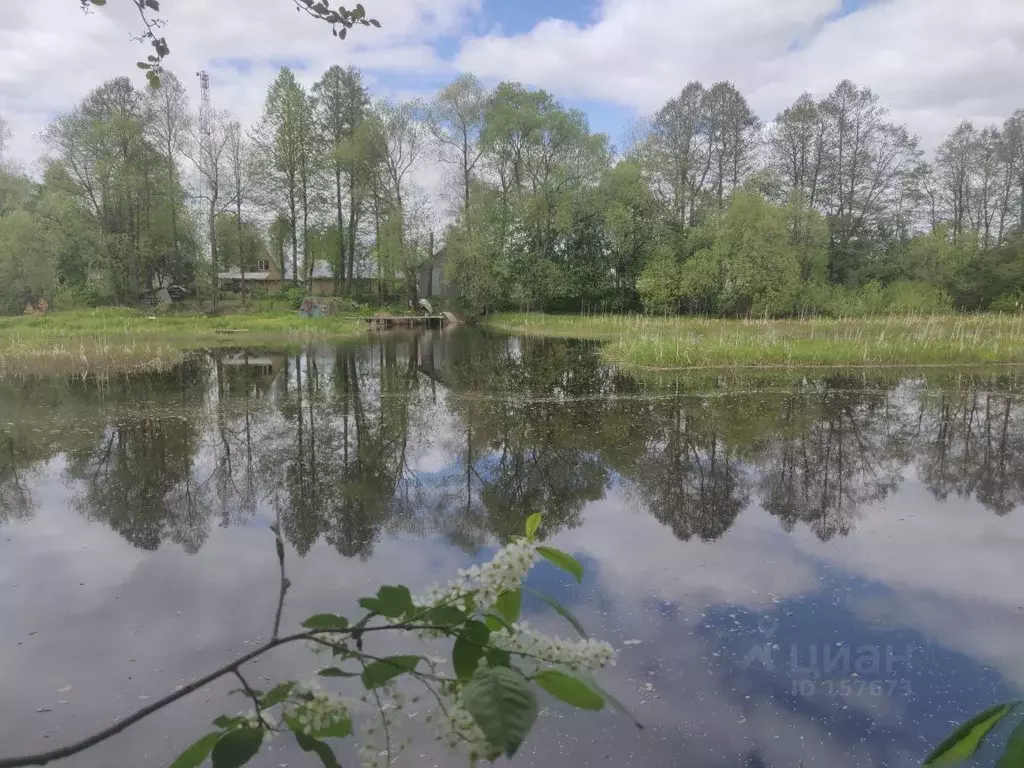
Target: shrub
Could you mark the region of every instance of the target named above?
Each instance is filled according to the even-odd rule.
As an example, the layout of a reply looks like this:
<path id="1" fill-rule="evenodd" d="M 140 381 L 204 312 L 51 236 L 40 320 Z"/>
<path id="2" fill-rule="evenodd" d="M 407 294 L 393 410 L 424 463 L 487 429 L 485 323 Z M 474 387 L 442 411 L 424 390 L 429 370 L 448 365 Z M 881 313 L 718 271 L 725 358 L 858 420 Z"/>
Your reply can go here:
<path id="1" fill-rule="evenodd" d="M 1024 293 L 1015 293 L 1002 296 L 992 301 L 989 307 L 990 311 L 1016 313 L 1024 311 Z"/>
<path id="2" fill-rule="evenodd" d="M 295 286 L 285 289 L 282 293 L 282 297 L 291 309 L 298 310 L 308 294 L 305 289 Z"/>
<path id="3" fill-rule="evenodd" d="M 94 308 L 112 303 L 113 298 L 92 284 L 78 285 L 65 283 L 57 285 L 51 293 L 51 308 L 59 311 L 77 309 Z"/>
<path id="4" fill-rule="evenodd" d="M 890 314 L 934 314 L 947 313 L 953 311 L 953 301 L 945 290 L 939 287 L 919 282 L 898 282 L 889 285 L 882 291 L 884 311 Z"/>
<path id="5" fill-rule="evenodd" d="M 677 310 L 679 301 L 679 270 L 674 260 L 669 256 L 662 256 L 652 261 L 643 271 L 637 281 L 637 289 L 646 312 L 653 314 L 673 313 Z"/>
<path id="6" fill-rule="evenodd" d="M 829 314 L 829 306 L 833 296 L 833 292 L 830 286 L 816 282 L 805 282 L 801 283 L 797 291 L 794 306 L 795 313 L 799 316 L 813 316 Z"/>

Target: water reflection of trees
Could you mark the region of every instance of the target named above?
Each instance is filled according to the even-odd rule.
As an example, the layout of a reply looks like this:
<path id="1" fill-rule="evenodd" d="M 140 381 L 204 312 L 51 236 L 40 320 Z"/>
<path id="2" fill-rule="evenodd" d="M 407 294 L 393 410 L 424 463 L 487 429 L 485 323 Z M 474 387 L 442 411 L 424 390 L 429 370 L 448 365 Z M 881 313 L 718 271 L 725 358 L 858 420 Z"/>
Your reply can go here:
<path id="1" fill-rule="evenodd" d="M 67 451 L 67 475 L 73 481 L 81 481 L 82 488 L 74 503 L 86 517 L 104 522 L 138 548 L 155 551 L 165 539 L 177 542 L 190 552 L 197 552 L 207 538 L 210 503 L 208 487 L 198 481 L 193 465 L 199 450 L 202 425 L 188 413 L 178 414 L 184 404 L 203 395 L 206 384 L 203 367 L 195 360 L 166 375 L 152 374 L 136 379 L 119 379 L 103 393 L 104 400 L 123 403 L 93 442 Z M 135 399 L 145 397 L 144 404 Z"/>
<path id="2" fill-rule="evenodd" d="M 779 519 L 784 529 L 791 530 L 799 523 L 804 523 L 822 540 L 849 533 L 862 508 L 867 504 L 881 499 L 898 488 L 905 462 L 902 455 L 904 428 L 899 409 L 893 406 L 891 392 L 864 388 L 861 382 L 841 377 L 824 379 L 817 391 L 783 396 L 778 411 L 778 433 L 759 458 L 761 505 Z"/>
<path id="3" fill-rule="evenodd" d="M 550 532 L 580 524 L 584 506 L 617 488 L 683 539 L 713 540 L 724 534 L 747 506 L 756 501 L 788 530 L 804 525 L 823 540 L 850 533 L 866 506 L 893 493 L 911 473 L 938 499 L 968 497 L 1003 515 L 1024 502 L 1024 424 L 1015 381 L 990 377 L 925 382 L 873 377 L 828 376 L 809 381 L 783 377 L 737 386 L 719 379 L 687 379 L 646 394 L 637 381 L 602 364 L 592 344 L 535 339 L 504 339 L 468 334 L 388 337 L 375 344 L 316 348 L 299 353 L 221 352 L 197 355 L 174 370 L 100 382 L 71 379 L 0 384 L 0 522 L 30 516 L 46 462 L 56 457 L 74 491 L 76 508 L 141 548 L 154 549 L 167 540 L 198 551 L 215 525 L 268 524 L 280 520 L 283 533 L 301 554 L 322 539 L 346 557 L 367 556 L 383 534 L 443 535 L 466 549 L 519 532 L 526 516 L 540 509 Z"/>
<path id="4" fill-rule="evenodd" d="M 973 388 L 965 391 L 928 394 L 920 400 L 916 435 L 921 443 L 919 469 L 922 480 L 937 499 L 944 500 L 952 493 L 962 498 L 974 497 L 983 505 L 1001 515 L 1006 514 L 1024 502 L 1024 427 L 1017 397 Z"/>
<path id="5" fill-rule="evenodd" d="M 655 403 L 643 416 L 647 439 L 643 448 L 624 469 L 631 481 L 634 492 L 656 518 L 669 527 L 677 538 L 685 541 L 695 536 L 707 542 L 716 539 L 726 532 L 749 501 L 750 493 L 736 446 L 730 446 L 715 423 L 710 423 L 705 410 L 688 397 Z"/>

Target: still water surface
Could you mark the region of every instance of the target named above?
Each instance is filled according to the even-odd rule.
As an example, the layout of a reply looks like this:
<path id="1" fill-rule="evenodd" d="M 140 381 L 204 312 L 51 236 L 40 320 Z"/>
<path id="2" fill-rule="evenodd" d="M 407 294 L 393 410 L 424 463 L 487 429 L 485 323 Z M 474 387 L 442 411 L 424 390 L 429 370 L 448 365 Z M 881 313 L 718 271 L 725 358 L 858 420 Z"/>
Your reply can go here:
<path id="1" fill-rule="evenodd" d="M 591 343 L 499 337 L 463 330 L 442 335 L 390 336 L 373 342 L 285 351 L 257 349 L 200 353 L 171 371 L 93 381 L 67 378 L 0 382 L 0 754 L 52 748 L 90 733 L 244 651 L 269 635 L 278 584 L 271 525 L 280 517 L 293 587 L 284 613 L 287 625 L 321 610 L 352 614 L 355 600 L 385 582 L 421 588 L 487 556 L 539 509 L 554 544 L 576 555 L 588 570 L 582 587 L 539 565 L 529 583 L 560 598 L 593 633 L 620 648 L 620 662 L 601 679 L 648 727 L 641 733 L 613 712 L 577 716 L 551 701 L 517 761 L 525 765 L 706 766 L 914 766 L 956 721 L 1024 690 L 1024 405 L 1020 373 L 955 371 L 697 375 L 644 381 L 602 365 Z M 164 766 L 218 714 L 245 708 L 227 682 L 213 686 L 66 764 L 82 766 Z M 307 676 L 315 663 L 301 648 L 283 648 L 257 662 L 252 677 Z M 455 765 L 428 740 L 402 756 L 405 765 Z M 308 759 L 282 740 L 256 764 L 306 766 Z M 527 602 L 530 624 L 567 636 L 559 618 Z"/>

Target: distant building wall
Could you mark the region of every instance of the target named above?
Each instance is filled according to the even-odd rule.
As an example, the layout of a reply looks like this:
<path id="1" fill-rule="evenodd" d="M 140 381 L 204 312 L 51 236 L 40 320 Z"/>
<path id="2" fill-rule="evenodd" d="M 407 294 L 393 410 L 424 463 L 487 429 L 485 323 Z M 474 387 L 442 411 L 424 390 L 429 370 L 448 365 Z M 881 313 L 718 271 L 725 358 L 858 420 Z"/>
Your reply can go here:
<path id="1" fill-rule="evenodd" d="M 446 253 L 443 248 L 426 264 L 419 271 L 418 292 L 421 297 L 456 297 L 458 293 L 456 286 L 449 281 L 446 276 Z"/>

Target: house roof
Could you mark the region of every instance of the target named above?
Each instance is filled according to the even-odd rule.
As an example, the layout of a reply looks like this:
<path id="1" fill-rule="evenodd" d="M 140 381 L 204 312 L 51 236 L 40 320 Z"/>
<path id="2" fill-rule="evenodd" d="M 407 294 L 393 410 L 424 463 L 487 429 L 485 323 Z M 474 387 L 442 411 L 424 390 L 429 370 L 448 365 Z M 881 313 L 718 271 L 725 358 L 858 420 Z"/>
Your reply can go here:
<path id="1" fill-rule="evenodd" d="M 313 279 L 333 279 L 333 270 L 331 264 L 326 260 L 318 260 L 313 263 L 312 275 Z M 292 271 L 290 263 L 286 265 L 284 280 L 292 280 Z M 300 264 L 300 278 L 304 276 L 305 271 Z"/>
<path id="2" fill-rule="evenodd" d="M 313 266 L 312 275 L 313 279 L 333 279 L 333 270 L 331 264 L 326 260 L 317 260 Z M 276 279 L 270 271 L 247 271 L 244 279 L 254 281 L 264 281 Z M 242 274 L 237 266 L 232 266 L 228 271 L 218 273 L 218 279 L 223 280 L 242 280 Z M 286 265 L 284 281 L 292 281 L 292 270 L 290 265 Z M 304 278 L 304 270 L 300 264 L 299 274 L 300 278 Z"/>
<path id="3" fill-rule="evenodd" d="M 245 273 L 245 279 L 248 281 L 265 281 L 271 279 L 271 273 L 268 271 L 258 271 L 248 272 Z M 228 271 L 218 273 L 219 280 L 242 280 L 242 275 L 238 267 L 231 267 Z"/>

